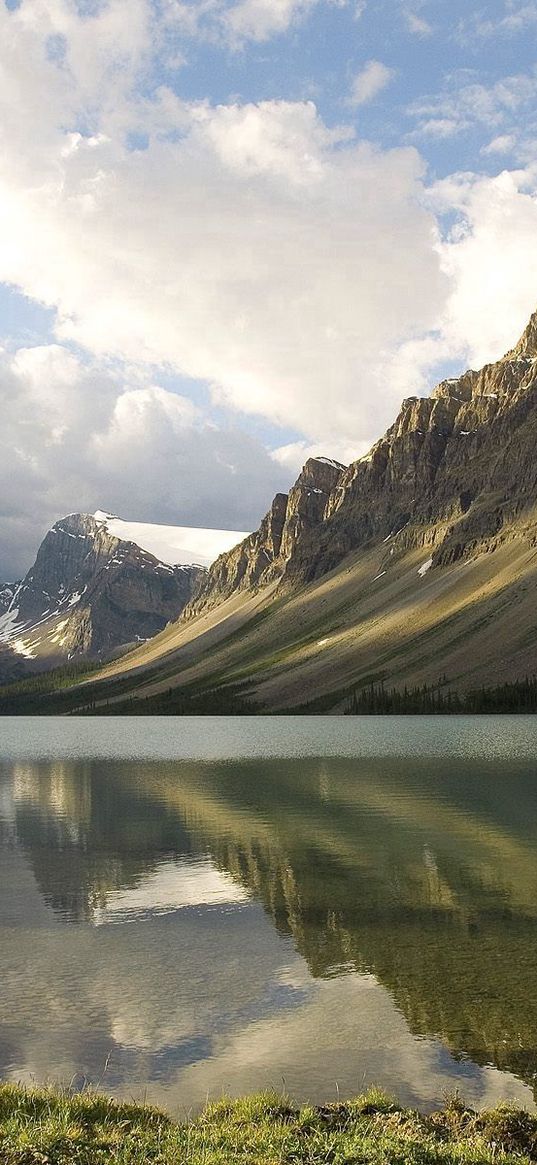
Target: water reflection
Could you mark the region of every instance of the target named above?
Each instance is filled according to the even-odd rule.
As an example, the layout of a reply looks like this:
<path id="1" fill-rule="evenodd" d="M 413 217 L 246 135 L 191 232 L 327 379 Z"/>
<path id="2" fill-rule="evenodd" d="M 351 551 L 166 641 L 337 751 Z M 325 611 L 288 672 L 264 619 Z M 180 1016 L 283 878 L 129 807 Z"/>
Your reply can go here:
<path id="1" fill-rule="evenodd" d="M 207 1093 L 286 1084 L 297 1096 L 315 1099 L 359 1091 L 369 1080 L 383 1083 L 410 1102 L 427 1105 L 455 1084 L 474 1102 L 509 1095 L 529 1104 L 537 1082 L 537 1008 L 533 988 L 537 958 L 537 788 L 533 764 L 523 761 L 415 759 L 277 759 L 216 762 L 66 761 L 4 764 L 0 771 L 2 996 L 0 1000 L 0 1072 L 20 1078 L 86 1077 L 118 1092 L 143 1091 L 172 1107 L 202 1104 Z"/>

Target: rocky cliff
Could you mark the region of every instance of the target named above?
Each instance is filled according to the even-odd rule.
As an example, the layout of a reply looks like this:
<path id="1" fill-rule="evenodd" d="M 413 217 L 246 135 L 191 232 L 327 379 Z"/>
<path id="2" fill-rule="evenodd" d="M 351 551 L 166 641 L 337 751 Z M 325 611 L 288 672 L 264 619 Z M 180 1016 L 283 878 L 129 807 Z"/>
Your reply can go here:
<path id="1" fill-rule="evenodd" d="M 56 523 L 46 535 L 39 549 L 34 565 L 20 584 L 3 587 L 0 597 L 0 633 L 4 662 L 16 655 L 35 667 L 81 656 L 94 657 L 107 654 L 122 646 L 152 637 L 170 621 L 178 617 L 205 571 L 199 566 L 172 566 L 162 562 L 133 542 L 121 540 L 110 533 L 103 517 L 74 513 Z"/>
<path id="2" fill-rule="evenodd" d="M 17 582 L 9 584 L 5 583 L 0 583 L 0 615 L 6 612 L 11 604 L 16 590 L 21 583 Z"/>
<path id="3" fill-rule="evenodd" d="M 380 536 L 392 539 L 399 532 L 398 548 L 425 546 L 431 550 L 433 567 L 467 556 L 483 545 L 493 546 L 537 499 L 537 472 L 534 451 L 537 434 L 537 332 L 534 318 L 516 348 L 497 363 L 440 384 L 428 399 L 410 398 L 404 401 L 396 422 L 365 458 L 351 465 L 328 504 L 322 534 L 316 545 L 304 541 L 293 562 L 295 581 L 317 578 L 338 563 L 345 554 Z"/>
<path id="4" fill-rule="evenodd" d="M 230 551 L 219 557 L 202 580 L 192 601 L 184 611 L 184 619 L 189 618 L 215 605 L 233 593 L 263 586 L 282 578 L 302 542 L 315 536 L 323 522 L 329 501 L 342 477 L 346 467 L 339 462 L 326 458 L 311 458 L 307 462 L 289 494 L 277 494 L 259 529 Z"/>
<path id="5" fill-rule="evenodd" d="M 524 515 L 537 501 L 537 312 L 518 343 L 504 358 L 477 371 L 469 370 L 459 378 L 442 381 L 429 398 L 408 397 L 394 423 L 368 454 L 346 468 L 325 458 L 309 460 L 288 496 L 278 495 L 259 530 L 228 555 L 223 555 L 211 569 L 183 617 L 200 613 L 237 590 L 278 580 L 280 593 L 319 578 L 335 568 L 350 553 L 378 540 L 386 542 L 386 558 L 421 545 L 430 551 L 433 568 L 473 554 L 479 546 L 493 547 L 524 521 Z"/>

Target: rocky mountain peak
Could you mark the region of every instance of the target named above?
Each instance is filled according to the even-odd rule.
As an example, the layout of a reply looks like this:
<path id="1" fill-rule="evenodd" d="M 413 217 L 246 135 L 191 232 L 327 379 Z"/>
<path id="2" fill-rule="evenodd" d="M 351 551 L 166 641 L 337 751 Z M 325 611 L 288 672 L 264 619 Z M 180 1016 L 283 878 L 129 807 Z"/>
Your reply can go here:
<path id="1" fill-rule="evenodd" d="M 523 357 L 533 358 L 537 357 L 537 309 L 532 315 L 518 342 L 515 346 L 508 354 L 506 358 Z"/>
<path id="2" fill-rule="evenodd" d="M 172 566 L 162 562 L 133 542 L 122 540 L 109 532 L 104 514 L 73 513 L 56 522 L 46 534 L 39 548 L 34 564 L 20 584 L 4 589 L 0 604 L 0 641 L 27 660 L 36 660 L 36 666 L 53 663 L 79 655 L 97 655 L 154 635 L 180 614 L 205 571 L 200 566 Z"/>
<path id="3" fill-rule="evenodd" d="M 277 494 L 257 531 L 218 558 L 201 581 L 191 603 L 185 608 L 183 619 L 191 618 L 203 610 L 215 605 L 236 591 L 259 587 L 275 581 L 282 577 L 305 533 L 312 531 L 322 524 L 333 492 L 338 486 L 346 467 L 339 462 L 327 457 L 312 457 L 307 460 L 289 494 Z"/>

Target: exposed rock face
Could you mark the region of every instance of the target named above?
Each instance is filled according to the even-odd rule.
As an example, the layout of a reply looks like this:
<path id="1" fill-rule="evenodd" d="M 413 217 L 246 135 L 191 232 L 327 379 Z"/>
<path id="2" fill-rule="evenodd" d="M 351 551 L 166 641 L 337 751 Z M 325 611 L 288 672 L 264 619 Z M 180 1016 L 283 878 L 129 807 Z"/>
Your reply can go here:
<path id="1" fill-rule="evenodd" d="M 86 514 L 73 514 L 56 523 L 44 538 L 33 566 L 20 585 L 3 588 L 1 601 L 0 640 L 21 657 L 47 664 L 78 656 L 98 656 L 133 642 L 151 637 L 179 615 L 205 571 L 199 566 L 168 566 L 132 542 L 122 541 L 109 533 L 105 522 Z"/>
<path id="2" fill-rule="evenodd" d="M 434 567 L 473 553 L 478 546 L 494 547 L 498 538 L 509 537 L 525 523 L 524 515 L 537 499 L 537 311 L 516 346 L 500 361 L 441 383 L 429 398 L 410 397 L 404 401 L 396 421 L 367 455 L 346 468 L 322 458 L 308 461 L 287 499 L 279 494 L 258 532 L 213 565 L 185 616 L 214 605 L 235 590 L 279 580 L 280 589 L 290 589 L 321 576 L 336 567 L 346 555 L 377 539 L 403 550 L 418 546 L 429 547 Z"/>
<path id="3" fill-rule="evenodd" d="M 307 462 L 289 494 L 277 494 L 259 529 L 230 551 L 219 557 L 202 580 L 192 601 L 184 611 L 185 619 L 213 606 L 236 591 L 240 591 L 265 585 L 282 577 L 303 538 L 317 530 L 323 521 L 327 504 L 346 467 L 340 463 L 326 458 L 311 458 Z"/>
<path id="4" fill-rule="evenodd" d="M 20 586 L 19 582 L 10 584 L 0 583 L 0 615 L 6 611 L 11 604 L 16 589 Z"/>
<path id="5" fill-rule="evenodd" d="M 440 384 L 429 399 L 405 399 L 396 422 L 366 458 L 351 465 L 328 504 L 322 533 L 315 546 L 303 539 L 288 576 L 304 581 L 318 577 L 338 564 L 342 557 L 373 538 L 389 538 L 405 528 L 398 541 L 399 547 L 430 546 L 435 566 L 473 552 L 479 544 L 492 540 L 537 499 L 537 468 L 533 451 L 537 437 L 537 327 L 530 325 L 517 347 L 498 363 Z"/>

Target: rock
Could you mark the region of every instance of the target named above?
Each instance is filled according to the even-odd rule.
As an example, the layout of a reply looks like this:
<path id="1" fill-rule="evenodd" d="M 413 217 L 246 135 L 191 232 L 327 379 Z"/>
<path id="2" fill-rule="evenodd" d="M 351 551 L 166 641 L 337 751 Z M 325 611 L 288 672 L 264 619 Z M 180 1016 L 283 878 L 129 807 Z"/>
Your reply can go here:
<path id="1" fill-rule="evenodd" d="M 280 579 L 291 562 L 303 539 L 322 525 L 327 504 L 345 468 L 341 463 L 323 458 L 311 458 L 307 462 L 289 494 L 277 494 L 258 530 L 233 549 L 219 557 L 201 581 L 192 601 L 185 609 L 183 618 L 188 619 L 214 606 L 235 592 L 259 587 Z"/>
<path id="2" fill-rule="evenodd" d="M 434 567 L 475 552 L 476 547 L 490 545 L 499 537 L 514 537 L 526 527 L 529 511 L 537 499 L 537 311 L 516 346 L 500 361 L 440 383 L 429 398 L 410 397 L 404 400 L 396 421 L 365 457 L 346 467 L 321 457 L 308 461 L 288 496 L 278 495 L 259 530 L 229 554 L 220 556 L 182 616 L 186 618 L 220 602 L 235 591 L 277 582 L 280 590 L 292 590 L 331 571 L 350 553 L 374 540 L 397 538 L 399 547 L 425 546 L 432 550 Z"/>
<path id="3" fill-rule="evenodd" d="M 170 621 L 177 618 L 188 601 L 205 570 L 198 566 L 171 566 L 162 562 L 132 542 L 123 541 L 109 533 L 105 523 L 88 514 L 72 514 L 57 522 L 46 535 L 39 549 L 34 565 L 20 584 L 4 587 L 0 597 L 0 640 L 27 663 L 26 671 L 79 656 L 97 657 L 157 634 Z"/>

